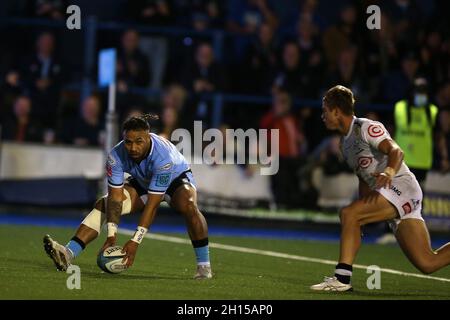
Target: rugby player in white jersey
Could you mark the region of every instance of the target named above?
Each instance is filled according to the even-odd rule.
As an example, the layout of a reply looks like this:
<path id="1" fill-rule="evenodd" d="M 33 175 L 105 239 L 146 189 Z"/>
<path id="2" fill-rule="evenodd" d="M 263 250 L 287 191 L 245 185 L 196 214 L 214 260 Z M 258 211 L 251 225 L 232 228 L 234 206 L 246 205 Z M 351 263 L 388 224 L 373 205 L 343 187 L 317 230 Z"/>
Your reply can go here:
<path id="1" fill-rule="evenodd" d="M 326 277 L 322 283 L 311 286 L 311 290 L 324 291 L 336 291 L 340 292 L 352 290 L 351 280 L 353 263 L 361 243 L 361 226 L 371 223 L 383 221 L 388 221 L 402 250 L 414 266 L 424 274 L 430 274 L 450 264 L 450 242 L 436 250 L 432 250 L 429 234 L 425 223 L 421 215 L 422 203 L 422 194 L 421 189 L 415 177 L 410 171 L 403 160 L 403 151 L 392 139 L 383 125 L 379 122 L 363 118 L 356 118 L 354 114 L 354 105 L 355 101 L 351 90 L 343 86 L 338 85 L 328 90 L 323 99 L 322 118 L 328 130 L 336 130 L 341 136 L 341 151 L 348 164 L 354 171 L 359 179 L 359 199 L 340 210 L 341 231 L 339 260 L 333 277 Z"/>

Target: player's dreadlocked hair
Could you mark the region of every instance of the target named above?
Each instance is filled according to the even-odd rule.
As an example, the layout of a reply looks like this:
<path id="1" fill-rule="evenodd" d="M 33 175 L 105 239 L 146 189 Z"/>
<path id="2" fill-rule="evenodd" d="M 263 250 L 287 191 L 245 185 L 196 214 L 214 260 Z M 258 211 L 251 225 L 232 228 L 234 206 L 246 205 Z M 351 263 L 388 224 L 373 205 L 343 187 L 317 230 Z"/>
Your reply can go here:
<path id="1" fill-rule="evenodd" d="M 144 114 L 141 116 L 134 116 L 127 119 L 123 124 L 122 131 L 128 131 L 132 130 L 135 131 L 146 130 L 150 130 L 150 126 L 149 121 L 155 120 L 159 120 L 159 116 L 155 114 Z"/>

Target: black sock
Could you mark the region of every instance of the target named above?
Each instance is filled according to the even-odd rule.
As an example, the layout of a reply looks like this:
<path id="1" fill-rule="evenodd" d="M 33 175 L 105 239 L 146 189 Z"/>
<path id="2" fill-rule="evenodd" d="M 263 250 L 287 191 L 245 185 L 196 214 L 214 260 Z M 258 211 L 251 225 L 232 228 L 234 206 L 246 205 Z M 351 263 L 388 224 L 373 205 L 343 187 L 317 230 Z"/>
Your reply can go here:
<path id="1" fill-rule="evenodd" d="M 335 274 L 336 278 L 342 283 L 346 284 L 350 284 L 352 273 L 352 266 L 344 263 L 339 263 L 336 265 Z"/>
<path id="2" fill-rule="evenodd" d="M 78 237 L 74 236 L 71 240 L 72 240 L 78 243 L 82 248 L 84 250 L 86 246 L 84 242 L 80 239 Z"/>
<path id="3" fill-rule="evenodd" d="M 191 242 L 194 248 L 197 248 L 207 246 L 209 242 L 208 237 L 203 239 L 197 240 L 191 240 Z"/>

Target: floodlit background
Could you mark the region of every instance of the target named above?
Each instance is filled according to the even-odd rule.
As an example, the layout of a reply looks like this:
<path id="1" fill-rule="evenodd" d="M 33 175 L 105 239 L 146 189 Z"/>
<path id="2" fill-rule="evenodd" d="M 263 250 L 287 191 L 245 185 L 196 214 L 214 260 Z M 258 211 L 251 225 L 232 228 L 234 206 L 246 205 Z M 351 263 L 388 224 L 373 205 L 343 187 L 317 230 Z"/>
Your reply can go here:
<path id="1" fill-rule="evenodd" d="M 424 216 L 437 245 L 450 239 L 450 178 L 448 157 L 450 153 L 450 9 L 448 1 L 410 0 L 375 1 L 284 0 L 153 0 L 126 1 L 2 0 L 0 6 L 0 219 L 3 236 L 12 235 L 18 224 L 30 226 L 30 233 L 37 236 L 36 250 L 47 227 L 72 227 L 56 231 L 64 242 L 104 190 L 104 150 L 108 135 L 106 124 L 109 89 L 98 85 L 98 56 L 101 49 L 117 49 L 115 106 L 118 126 L 129 116 L 149 112 L 159 114 L 160 120 L 151 123 L 153 132 L 169 138 L 176 128 L 186 128 L 194 135 L 194 121 L 202 121 L 203 129 L 279 129 L 280 170 L 275 176 L 262 176 L 258 165 L 192 164 L 198 186 L 199 204 L 210 225 L 210 238 L 222 236 L 223 241 L 255 237 L 267 240 L 267 249 L 271 249 L 269 239 L 289 238 L 299 242 L 299 249 L 303 240 L 332 241 L 320 254 L 336 259 L 339 234 L 338 210 L 357 197 L 357 180 L 340 155 L 338 137 L 327 131 L 320 119 L 322 94 L 330 87 L 341 84 L 351 88 L 356 96 L 356 115 L 382 121 L 395 138 L 394 105 L 401 100 L 414 101 L 412 83 L 417 76 L 428 80 L 428 101 L 439 108 L 432 134 L 432 164 L 424 181 Z M 184 232 L 183 220 L 163 204 L 153 227 L 155 232 L 172 233 Z M 368 30 L 366 8 L 373 3 L 381 8 L 381 30 Z M 66 8 L 73 3 L 81 9 L 81 30 L 68 30 Z M 382 223 L 367 227 L 364 238 L 373 244 L 388 231 Z M 236 145 L 226 139 L 223 143 L 234 150 L 245 149 L 247 156 L 256 149 L 251 143 Z M 295 294 L 285 296 L 281 287 L 278 296 L 250 295 L 244 297 L 296 298 Z M 138 216 L 125 218 L 126 226 L 133 229 Z M 312 274 L 311 282 L 320 280 L 323 274 Z M 34 255 L 40 260 L 44 250 Z M 249 239 L 249 245 L 262 245 Z M 305 250 L 313 255 L 319 253 L 314 250 Z"/>

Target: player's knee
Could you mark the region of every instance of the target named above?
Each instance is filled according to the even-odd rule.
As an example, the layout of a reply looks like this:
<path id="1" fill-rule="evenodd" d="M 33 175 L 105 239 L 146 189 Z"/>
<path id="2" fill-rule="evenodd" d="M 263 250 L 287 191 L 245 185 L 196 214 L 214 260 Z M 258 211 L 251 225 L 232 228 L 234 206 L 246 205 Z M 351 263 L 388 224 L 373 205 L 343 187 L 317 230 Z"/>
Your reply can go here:
<path id="1" fill-rule="evenodd" d="M 186 217 L 184 218 L 190 219 L 195 218 L 198 214 L 198 208 L 196 203 L 192 197 L 187 196 L 185 197 L 184 197 L 180 203 L 180 206 L 179 211 Z"/>
<path id="2" fill-rule="evenodd" d="M 130 213 L 132 209 L 132 202 L 130 192 L 126 189 L 123 190 L 124 195 L 122 203 L 122 211 L 121 213 L 122 215 Z"/>
<path id="3" fill-rule="evenodd" d="M 362 225 L 362 221 L 359 216 L 357 211 L 356 211 L 354 207 L 350 206 L 348 206 L 341 209 L 339 214 L 340 218 L 341 225 L 352 224 L 357 224 Z"/>
<path id="4" fill-rule="evenodd" d="M 94 205 L 94 208 L 100 211 L 105 212 L 105 202 L 106 196 L 104 196 L 98 199 L 97 200 Z"/>
<path id="5" fill-rule="evenodd" d="M 198 210 L 196 202 L 194 196 L 191 191 L 187 186 L 183 186 L 183 188 L 179 188 L 172 199 L 172 203 L 171 204 L 175 210 L 179 212 L 185 216 L 191 216 L 196 214 Z"/>
<path id="6" fill-rule="evenodd" d="M 354 215 L 350 207 L 345 207 L 341 209 L 339 215 L 341 223 L 342 224 L 353 221 Z"/>
<path id="7" fill-rule="evenodd" d="M 193 199 L 188 199 L 186 202 L 186 209 L 185 207 L 186 215 L 189 217 L 193 217 L 197 215 L 198 213 L 198 209 L 197 205 Z"/>

